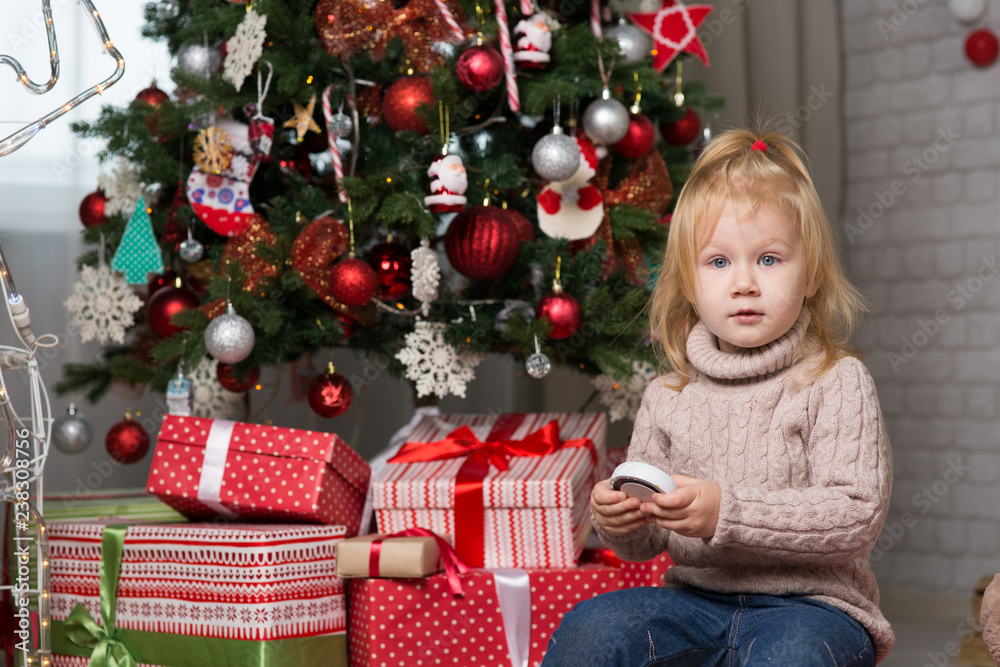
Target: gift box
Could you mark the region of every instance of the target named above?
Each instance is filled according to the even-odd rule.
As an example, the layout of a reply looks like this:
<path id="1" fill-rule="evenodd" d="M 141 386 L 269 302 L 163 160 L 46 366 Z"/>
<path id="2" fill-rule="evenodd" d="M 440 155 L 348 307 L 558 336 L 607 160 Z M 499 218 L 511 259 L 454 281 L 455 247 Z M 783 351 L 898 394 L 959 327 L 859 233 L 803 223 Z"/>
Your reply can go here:
<path id="1" fill-rule="evenodd" d="M 318 522 L 346 526 L 348 535 L 358 534 L 370 473 L 367 463 L 336 434 L 167 414 L 160 430 L 146 490 L 192 519 L 207 519 L 221 515 L 231 519 L 256 519 L 283 522 Z"/>
<path id="2" fill-rule="evenodd" d="M 606 417 L 603 413 L 542 413 L 493 415 L 428 415 L 417 421 L 403 447 L 373 483 L 373 503 L 380 532 L 391 533 L 418 526 L 449 537 L 462 559 L 471 566 L 500 567 L 572 567 L 576 564 L 590 529 L 589 497 L 598 472 L 604 469 Z"/>
<path id="3" fill-rule="evenodd" d="M 346 539 L 339 542 L 336 549 L 336 575 L 343 578 L 365 577 L 408 578 L 423 577 L 442 570 L 441 555 L 438 540 L 433 537 L 419 535 L 388 537 L 384 535 L 369 535 Z M 378 551 L 373 558 L 373 550 Z"/>
<path id="4" fill-rule="evenodd" d="M 589 563 L 600 564 L 618 569 L 621 576 L 621 588 L 650 587 L 663 586 L 665 573 L 674 565 L 667 551 L 648 561 L 634 562 L 621 560 L 611 549 L 603 548 L 591 548 L 587 547 L 581 556 L 581 563 Z"/>
<path id="5" fill-rule="evenodd" d="M 107 651 L 122 665 L 128 654 L 140 665 L 187 667 L 238 665 L 262 667 L 347 665 L 344 580 L 334 576 L 336 543 L 346 535 L 343 526 L 229 524 L 134 525 L 95 523 L 54 523 L 49 526 L 53 664 L 86 666 L 96 651 L 104 661 Z"/>
<path id="6" fill-rule="evenodd" d="M 517 570 L 470 570 L 459 577 L 464 594 L 458 597 L 452 592 L 445 574 L 437 574 L 425 579 L 390 580 L 386 579 L 353 579 L 348 582 L 349 601 L 348 626 L 351 667 L 457 665 L 465 667 L 508 667 L 512 664 L 539 666 L 547 648 L 549 638 L 564 616 L 578 602 L 619 588 L 620 574 L 616 568 L 589 564 L 573 568 Z"/>

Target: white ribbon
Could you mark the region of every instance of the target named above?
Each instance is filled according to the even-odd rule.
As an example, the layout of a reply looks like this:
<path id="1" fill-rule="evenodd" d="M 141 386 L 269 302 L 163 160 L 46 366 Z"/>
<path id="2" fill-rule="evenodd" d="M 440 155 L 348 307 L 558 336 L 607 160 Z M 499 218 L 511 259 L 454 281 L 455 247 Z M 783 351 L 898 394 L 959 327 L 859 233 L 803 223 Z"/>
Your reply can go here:
<path id="1" fill-rule="evenodd" d="M 487 569 L 493 576 L 504 626 L 512 667 L 527 667 L 529 663 L 531 619 L 531 593 L 528 573 L 524 569 L 509 568 Z"/>
<path id="2" fill-rule="evenodd" d="M 205 449 L 198 489 L 197 499 L 218 513 L 231 519 L 236 518 L 238 514 L 221 504 L 221 490 L 225 469 L 226 460 L 235 423 L 234 421 L 215 419 L 212 424 Z"/>

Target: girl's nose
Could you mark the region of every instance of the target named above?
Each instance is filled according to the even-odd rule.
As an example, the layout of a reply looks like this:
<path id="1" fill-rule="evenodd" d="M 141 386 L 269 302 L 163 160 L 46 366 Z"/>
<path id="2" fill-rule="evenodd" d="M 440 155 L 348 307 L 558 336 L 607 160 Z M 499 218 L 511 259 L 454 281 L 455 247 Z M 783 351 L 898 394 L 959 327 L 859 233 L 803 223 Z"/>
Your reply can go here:
<path id="1" fill-rule="evenodd" d="M 739 266 L 734 269 L 732 288 L 733 295 L 757 294 L 758 290 L 752 268 L 744 266 Z"/>

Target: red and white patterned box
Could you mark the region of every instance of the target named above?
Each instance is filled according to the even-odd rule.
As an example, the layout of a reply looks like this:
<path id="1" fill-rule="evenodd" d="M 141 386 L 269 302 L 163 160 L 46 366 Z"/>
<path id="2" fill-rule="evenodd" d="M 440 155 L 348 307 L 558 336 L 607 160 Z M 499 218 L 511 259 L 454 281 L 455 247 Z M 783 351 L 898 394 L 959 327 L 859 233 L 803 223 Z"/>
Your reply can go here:
<path id="1" fill-rule="evenodd" d="M 353 579 L 348 582 L 348 636 L 351 667 L 446 666 L 471 667 L 509 667 L 512 663 L 493 573 L 486 570 L 471 570 L 460 576 L 465 595 L 457 598 L 450 591 L 445 574 L 437 574 L 425 579 Z M 575 568 L 527 570 L 530 585 L 530 634 L 522 640 L 528 642 L 528 664 L 535 667 L 541 663 L 551 634 L 576 603 L 620 588 L 620 575 L 618 569 L 597 565 L 584 565 Z M 529 612 L 525 610 L 507 612 L 515 617 Z"/>
<path id="2" fill-rule="evenodd" d="M 319 522 L 346 526 L 348 535 L 357 535 L 370 476 L 370 467 L 337 434 L 172 415 L 167 415 L 160 430 L 146 490 L 192 519 L 206 519 L 221 515 L 228 518 Z"/>
<path id="3" fill-rule="evenodd" d="M 231 524 L 130 525 L 125 535 L 117 592 L 115 625 L 119 630 L 162 633 L 175 636 L 172 643 L 180 650 L 190 636 L 205 651 L 213 640 L 241 640 L 244 647 L 260 644 L 253 654 L 261 656 L 318 638 L 330 656 L 320 664 L 347 665 L 345 585 L 335 574 L 335 545 L 346 536 L 344 526 Z M 51 602 L 54 647 L 65 641 L 63 624 L 78 603 L 82 603 L 94 619 L 100 619 L 100 582 L 104 523 L 53 523 L 48 526 L 51 568 Z M 54 666 L 86 666 L 90 658 L 73 655 L 55 655 Z M 178 657 L 163 656 L 163 662 L 144 660 L 136 656 L 141 664 L 180 664 L 186 662 Z M 225 654 L 216 647 L 213 655 Z"/>
<path id="4" fill-rule="evenodd" d="M 460 525 L 457 529 L 455 503 L 456 477 L 466 458 L 389 464 L 373 483 L 373 506 L 376 511 L 379 532 L 392 533 L 419 526 L 449 537 L 469 565 L 491 567 L 574 567 L 590 531 L 589 497 L 598 472 L 604 469 L 607 421 L 604 413 L 538 413 L 520 415 L 440 415 L 423 417 L 409 434 L 408 442 L 431 443 L 445 439 L 453 430 L 467 425 L 481 442 L 494 442 L 500 423 L 505 422 L 503 440 L 521 441 L 555 420 L 561 441 L 589 440 L 594 447 L 563 447 L 546 456 L 514 456 L 509 459 L 509 468 L 504 472 L 491 465 L 482 482 L 483 531 L 482 556 L 471 558 Z"/>

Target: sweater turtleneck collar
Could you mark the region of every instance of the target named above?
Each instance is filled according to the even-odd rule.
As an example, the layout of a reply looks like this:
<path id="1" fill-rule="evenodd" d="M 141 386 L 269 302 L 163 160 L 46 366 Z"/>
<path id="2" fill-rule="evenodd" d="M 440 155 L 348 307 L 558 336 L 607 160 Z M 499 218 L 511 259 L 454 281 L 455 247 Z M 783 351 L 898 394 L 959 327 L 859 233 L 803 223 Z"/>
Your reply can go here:
<path id="1" fill-rule="evenodd" d="M 718 339 L 701 320 L 695 325 L 689 335 L 686 346 L 687 356 L 693 366 L 700 372 L 708 376 L 720 379 L 746 379 L 770 374 L 790 366 L 801 354 L 799 343 L 803 340 L 811 318 L 811 313 L 807 307 L 803 307 L 798 318 L 789 331 L 770 343 L 756 348 L 738 348 L 739 352 L 731 353 L 724 352 L 719 349 Z"/>

